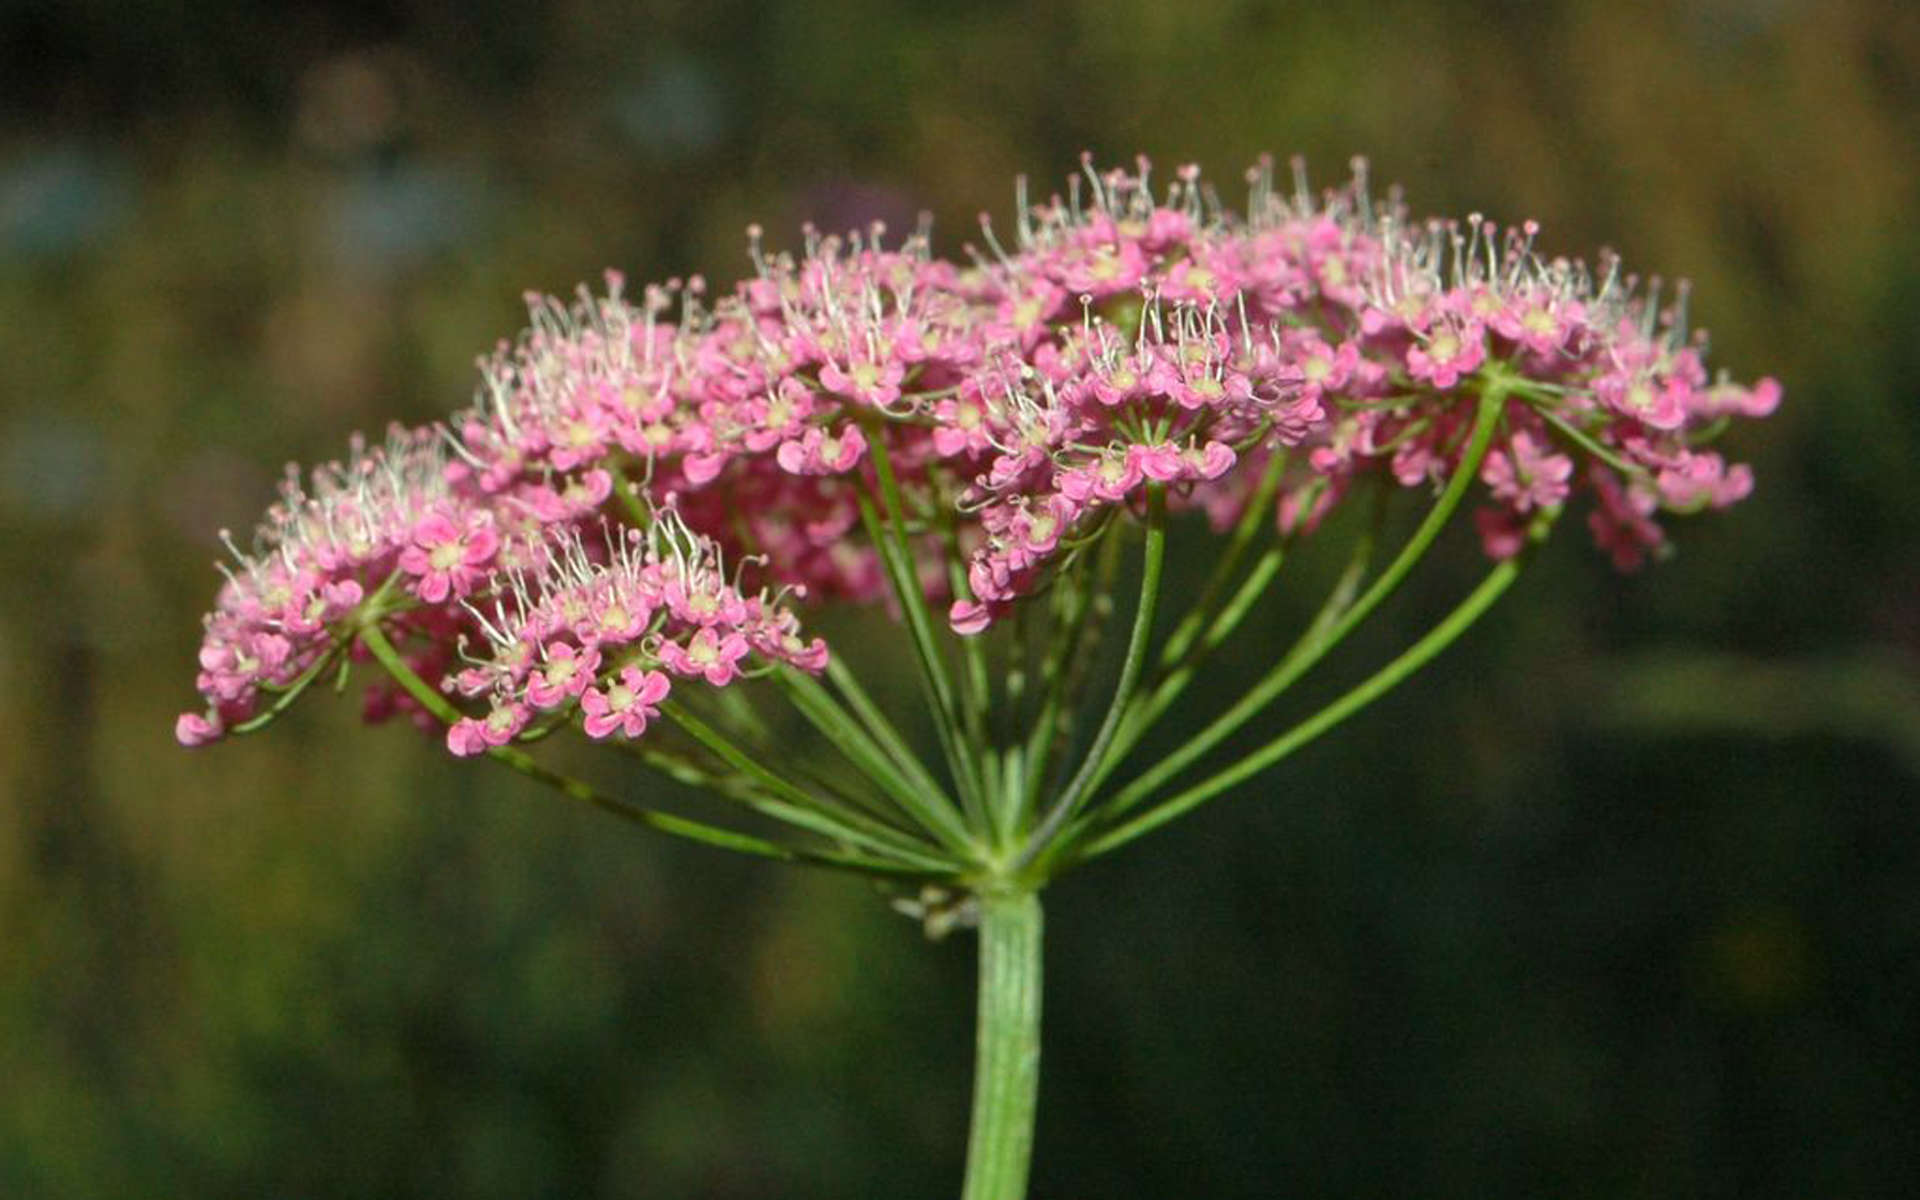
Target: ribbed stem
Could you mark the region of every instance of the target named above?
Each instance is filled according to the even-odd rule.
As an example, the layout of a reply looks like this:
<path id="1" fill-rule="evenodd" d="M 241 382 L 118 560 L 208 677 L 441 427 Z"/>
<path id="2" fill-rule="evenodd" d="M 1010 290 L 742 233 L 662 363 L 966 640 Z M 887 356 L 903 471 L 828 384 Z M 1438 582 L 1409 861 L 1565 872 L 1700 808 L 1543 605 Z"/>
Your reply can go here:
<path id="1" fill-rule="evenodd" d="M 1042 909 L 1036 892 L 1024 890 L 983 893 L 980 897 L 978 1006 L 975 1086 L 963 1200 L 1022 1200 L 1025 1194 L 1034 1135 L 1039 1075 L 1042 974 Z"/>

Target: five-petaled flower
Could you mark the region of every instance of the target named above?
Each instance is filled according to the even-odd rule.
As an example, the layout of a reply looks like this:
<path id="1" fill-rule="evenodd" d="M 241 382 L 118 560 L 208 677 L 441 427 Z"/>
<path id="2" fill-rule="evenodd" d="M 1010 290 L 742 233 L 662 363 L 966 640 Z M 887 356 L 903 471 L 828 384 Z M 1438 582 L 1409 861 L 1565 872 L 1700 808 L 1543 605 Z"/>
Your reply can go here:
<path id="1" fill-rule="evenodd" d="M 486 569 L 500 548 L 500 541 L 486 512 L 469 511 L 454 515 L 437 511 L 423 518 L 412 530 L 411 543 L 400 552 L 399 566 L 417 579 L 415 590 L 421 599 L 437 605 L 452 595 L 465 595 L 487 576 Z"/>
<path id="2" fill-rule="evenodd" d="M 626 666 L 602 689 L 588 690 L 582 695 L 580 705 L 585 733 L 597 740 L 618 732 L 629 738 L 641 736 L 651 719 L 659 714 L 657 705 L 668 696 L 671 685 L 668 676 L 657 670 L 643 670 L 636 666 Z"/>

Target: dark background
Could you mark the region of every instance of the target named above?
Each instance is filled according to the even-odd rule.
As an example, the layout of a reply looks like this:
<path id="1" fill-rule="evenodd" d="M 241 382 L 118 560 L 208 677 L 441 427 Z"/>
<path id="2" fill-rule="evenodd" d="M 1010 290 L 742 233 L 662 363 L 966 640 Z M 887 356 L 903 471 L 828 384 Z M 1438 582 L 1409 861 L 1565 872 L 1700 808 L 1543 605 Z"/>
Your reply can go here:
<path id="1" fill-rule="evenodd" d="M 656 840 L 444 755 L 400 728 L 359 729 L 353 698 L 310 705 L 267 735 L 191 755 L 174 747 L 221 526 L 250 527 L 283 460 L 335 456 L 350 430 L 432 418 L 465 401 L 475 355 L 519 327 L 522 289 L 564 290 L 614 264 L 638 278 L 742 272 L 741 230 L 933 212 L 947 252 L 1012 203 L 1011 177 L 1059 178 L 1081 152 L 1198 162 L 1228 181 L 1260 151 L 1305 151 L 1328 183 L 1361 151 L 1423 211 L 1538 217 L 1557 252 L 1616 245 L 1639 269 L 1693 277 L 1718 364 L 1786 381 L 1785 409 L 1732 441 L 1759 473 L 1753 501 L 1676 529 L 1681 555 L 1642 576 L 1616 578 L 1573 522 L 1498 612 L 1425 675 L 1257 784 L 1050 891 L 1050 979 L 1036 1196 L 1884 1196 L 1920 1194 L 1920 473 L 1920 162 L 1920 8 L 1900 0 L 1333 4 L 1136 0 L 891 7 L 877 3 L 299 4 L 8 2 L 0 17 L 0 925 L 0 1195 L 938 1197 L 956 1187 L 967 1104 L 972 962 L 966 938 L 931 946 L 859 883 L 762 867 Z M 1471 585 L 1477 555 L 1457 538 L 1331 671 L 1352 679 Z M 1310 602 L 1290 590 L 1201 692 L 1229 693 Z"/>

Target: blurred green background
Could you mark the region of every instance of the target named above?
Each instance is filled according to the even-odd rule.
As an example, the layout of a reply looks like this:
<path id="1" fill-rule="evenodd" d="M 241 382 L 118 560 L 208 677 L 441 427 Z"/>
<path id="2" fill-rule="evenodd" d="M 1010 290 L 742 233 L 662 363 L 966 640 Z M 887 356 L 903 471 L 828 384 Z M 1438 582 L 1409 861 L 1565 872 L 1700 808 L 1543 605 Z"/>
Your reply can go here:
<path id="1" fill-rule="evenodd" d="M 961 4 L 647 2 L 624 5 L 11 1 L 0 8 L 0 808 L 0 1196 L 939 1197 L 956 1187 L 967 1102 L 972 960 L 966 938 L 932 946 L 860 883 L 769 869 L 653 839 L 442 754 L 401 728 L 359 729 L 353 700 L 312 704 L 265 736 L 190 755 L 174 747 L 221 526 L 250 527 L 283 461 L 334 456 L 352 429 L 438 416 L 467 397 L 474 356 L 519 327 L 522 289 L 564 290 L 614 264 L 638 278 L 742 272 L 741 229 L 934 214 L 951 253 L 983 209 L 1009 213 L 1012 175 L 1062 176 L 1083 148 L 1234 175 L 1262 150 L 1307 152 L 1325 182 L 1361 151 L 1422 210 L 1538 217 L 1559 252 L 1614 245 L 1639 269 L 1693 277 L 1718 364 L 1786 381 L 1787 407 L 1732 444 L 1758 471 L 1757 497 L 1728 515 L 1675 524 L 1681 555 L 1642 576 L 1617 578 L 1571 526 L 1498 613 L 1424 676 L 1255 786 L 1051 890 L 1048 1019 L 1036 1196 L 1889 1196 L 1920 1193 L 1920 220 L 1920 8 L 1900 0 L 1721 0 L 1334 4 L 1143 0 Z M 1471 583 L 1477 556 L 1461 538 L 1337 665 L 1349 674 L 1398 646 Z M 1286 595 L 1216 683 L 1252 672 L 1310 600 Z"/>

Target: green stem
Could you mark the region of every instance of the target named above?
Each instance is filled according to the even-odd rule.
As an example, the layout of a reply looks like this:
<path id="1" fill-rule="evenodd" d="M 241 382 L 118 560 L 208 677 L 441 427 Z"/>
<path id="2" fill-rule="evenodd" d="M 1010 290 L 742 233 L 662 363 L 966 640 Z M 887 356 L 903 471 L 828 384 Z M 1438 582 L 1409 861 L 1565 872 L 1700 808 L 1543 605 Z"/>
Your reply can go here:
<path id="1" fill-rule="evenodd" d="M 872 850 L 877 854 L 936 872 L 954 869 L 955 863 L 935 855 L 933 848 L 905 832 L 816 793 L 806 791 L 764 766 L 725 736 L 672 699 L 661 702 L 661 711 L 722 761 L 755 782 L 769 795 L 741 792 L 739 798 L 764 815 L 827 838 Z"/>
<path id="2" fill-rule="evenodd" d="M 804 850 L 649 808 L 605 794 L 586 783 L 542 765 L 518 747 L 502 746 L 488 749 L 488 757 L 575 800 L 664 833 L 712 847 L 778 861 L 822 867 L 870 876 L 930 878 L 944 874 L 853 853 Z M 459 710 L 411 669 L 377 624 L 368 624 L 359 631 L 360 640 L 402 688 L 442 721 L 450 725 L 463 717 Z"/>
<path id="3" fill-rule="evenodd" d="M 1022 828 L 1038 802 L 1040 792 L 1051 773 L 1055 731 L 1068 698 L 1068 665 L 1080 657 L 1094 606 L 1094 591 L 1086 558 L 1078 558 L 1055 584 L 1056 591 L 1048 601 L 1056 609 L 1047 626 L 1050 635 L 1039 674 L 1046 691 L 1037 715 L 1032 719 L 1021 756 L 1020 794 L 1014 811 L 1013 828 Z"/>
<path id="4" fill-rule="evenodd" d="M 829 658 L 826 672 L 828 679 L 840 692 L 853 713 L 896 766 L 929 797 L 951 813 L 958 811 L 952 799 L 927 769 L 898 730 L 865 690 L 857 678 L 837 655 Z"/>
<path id="5" fill-rule="evenodd" d="M 1397 685 L 1456 640 L 1502 595 L 1518 575 L 1522 561 L 1514 558 L 1498 564 L 1475 590 L 1425 636 L 1382 669 L 1309 718 L 1242 759 L 1160 803 L 1126 823 L 1097 836 L 1074 853 L 1079 861 L 1111 851 L 1179 816 L 1225 790 L 1272 765 L 1334 727 Z"/>
<path id="6" fill-rule="evenodd" d="M 1131 809 L 1253 718 L 1338 644 L 1394 590 L 1426 553 L 1474 483 L 1505 405 L 1505 392 L 1499 383 L 1490 383 L 1480 398 L 1468 444 L 1444 491 L 1396 558 L 1373 583 L 1318 639 L 1300 644 L 1239 701 L 1189 741 L 1123 788 L 1106 807 L 1109 816 Z"/>
<path id="7" fill-rule="evenodd" d="M 1155 683 L 1151 679 L 1129 708 L 1107 762 L 1090 785 L 1096 789 L 1118 768 L 1137 744 L 1184 691 L 1206 660 L 1236 629 L 1257 600 L 1266 592 L 1284 561 L 1284 551 L 1277 543 L 1265 552 L 1231 598 L 1182 657 Z"/>
<path id="8" fill-rule="evenodd" d="M 878 786 L 895 807 L 912 822 L 932 833 L 947 850 L 966 855 L 972 848 L 971 838 L 948 802 L 938 795 L 930 796 L 903 775 L 867 731 L 837 703 L 825 687 L 807 673 L 783 664 L 772 675 L 797 711 L 870 781 Z"/>
<path id="9" fill-rule="evenodd" d="M 980 895 L 978 1007 L 974 1096 L 962 1200 L 1024 1200 L 1034 1137 L 1039 1075 L 1042 974 L 1042 909 L 1036 892 L 1025 890 L 987 892 Z"/>
<path id="10" fill-rule="evenodd" d="M 1273 453 L 1244 510 L 1232 531 L 1211 574 L 1187 614 L 1168 637 L 1159 659 L 1160 670 L 1171 670 L 1184 658 L 1212 619 L 1214 606 L 1237 571 L 1256 534 L 1271 518 L 1271 507 L 1287 463 L 1287 453 L 1283 450 Z"/>
<path id="11" fill-rule="evenodd" d="M 232 732 L 238 734 L 254 732 L 275 720 L 298 700 L 316 679 L 342 660 L 347 642 L 341 641 L 324 654 L 282 691 L 270 706 L 244 722 L 233 726 Z"/>
<path id="12" fill-rule="evenodd" d="M 962 660 L 959 693 L 967 745 L 974 751 L 993 839 L 997 842 L 1003 840 L 1007 830 L 1005 823 L 1008 808 L 1000 791 L 1001 762 L 994 740 L 988 732 L 992 692 L 982 636 L 959 638 Z M 943 540 L 950 591 L 956 599 L 973 600 L 952 512 L 948 511 L 943 526 Z"/>
<path id="13" fill-rule="evenodd" d="M 1283 666 L 1310 648 L 1350 605 L 1369 562 L 1378 529 L 1370 528 L 1359 537 L 1339 578 L 1306 628 L 1282 657 Z M 1145 710 L 1135 708 L 1139 718 L 1122 727 L 1121 749 L 1109 759 L 1108 770 L 1094 784 L 1098 787 L 1145 732 L 1172 705 L 1193 677 L 1193 671 L 1206 656 L 1202 652 L 1197 659 L 1192 657 L 1157 687 L 1148 689 Z M 1236 597 L 1215 623 L 1198 649 L 1208 653 L 1230 635 L 1246 612 L 1241 597 Z M 1084 814 L 1059 840 L 1067 846 L 1078 844 L 1084 831 L 1096 827 L 1116 814 L 1107 809 Z M 1279 567 L 1280 547 L 1276 546 L 1265 556 L 1242 587 L 1247 607 L 1271 578 L 1262 579 L 1261 568 L 1268 563 Z"/>
<path id="14" fill-rule="evenodd" d="M 932 622 L 904 536 L 904 520 L 890 464 L 880 445 L 880 433 L 869 438 L 887 516 L 885 523 L 865 491 L 855 491 L 856 499 L 868 537 L 880 555 L 891 586 L 902 609 L 917 656 L 923 688 L 934 710 L 936 731 L 963 805 L 980 829 L 986 826 L 972 757 L 967 753 L 948 669 L 934 636 Z"/>
<path id="15" fill-rule="evenodd" d="M 1028 843 L 1021 860 L 1022 866 L 1034 860 L 1046 847 L 1049 840 L 1077 812 L 1103 768 L 1121 722 L 1130 705 L 1145 659 L 1159 596 L 1165 546 L 1165 489 L 1157 484 L 1149 487 L 1148 514 L 1141 586 L 1133 627 L 1111 703 L 1086 757 Z"/>

